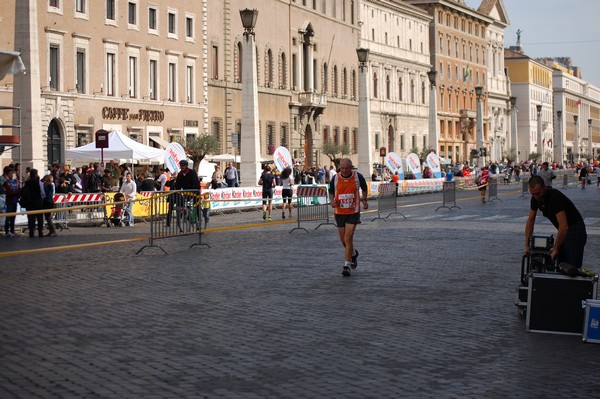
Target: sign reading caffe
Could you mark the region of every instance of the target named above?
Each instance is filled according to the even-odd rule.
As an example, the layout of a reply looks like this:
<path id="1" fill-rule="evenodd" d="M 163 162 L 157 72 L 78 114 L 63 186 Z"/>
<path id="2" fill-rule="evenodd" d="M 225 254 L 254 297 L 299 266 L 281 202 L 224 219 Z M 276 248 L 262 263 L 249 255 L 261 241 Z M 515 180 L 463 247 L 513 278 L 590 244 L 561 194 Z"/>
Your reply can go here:
<path id="1" fill-rule="evenodd" d="M 127 120 L 149 122 L 162 122 L 164 119 L 164 112 L 160 111 L 145 110 L 141 109 L 134 113 L 130 113 L 130 111 L 128 108 L 106 107 L 102 107 L 102 116 L 104 119 L 115 120 Z"/>

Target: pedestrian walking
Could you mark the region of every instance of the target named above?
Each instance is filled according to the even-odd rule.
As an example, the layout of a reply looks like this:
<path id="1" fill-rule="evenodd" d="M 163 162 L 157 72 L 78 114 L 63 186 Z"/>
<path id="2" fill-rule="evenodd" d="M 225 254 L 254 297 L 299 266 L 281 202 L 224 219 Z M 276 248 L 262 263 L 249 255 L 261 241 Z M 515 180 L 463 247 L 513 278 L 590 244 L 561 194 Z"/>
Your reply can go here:
<path id="1" fill-rule="evenodd" d="M 483 203 L 485 203 L 485 196 L 487 187 L 489 182 L 490 174 L 489 170 L 487 166 L 484 166 L 478 178 L 479 182 L 478 183 L 478 190 L 480 191 L 481 201 Z"/>
<path id="2" fill-rule="evenodd" d="M 368 196 L 367 185 L 364 176 L 353 169 L 352 161 L 348 158 L 343 158 L 340 164 L 340 172 L 332 177 L 329 189 L 330 204 L 334 208 L 336 224 L 338 228 L 339 237 L 344 249 L 344 265 L 341 272 L 343 276 L 351 276 L 351 269 L 357 268 L 357 260 L 359 253 L 354 247 L 353 239 L 356 227 L 360 222 L 360 217 L 361 203 L 365 209 L 368 209 L 367 194 Z M 361 198 L 361 189 L 362 191 L 362 201 Z"/>
<path id="3" fill-rule="evenodd" d="M 43 209 L 54 209 L 55 205 L 54 200 L 54 195 L 56 191 L 54 183 L 54 178 L 52 174 L 48 174 L 42 179 L 44 190 L 45 195 L 43 201 Z M 44 217 L 49 230 L 48 236 L 53 237 L 57 236 L 55 226 L 53 220 L 53 213 L 49 212 L 44 213 Z"/>
<path id="4" fill-rule="evenodd" d="M 24 186 L 21 190 L 21 205 L 28 211 L 43 210 L 43 199 L 45 195 L 44 189 L 39 176 L 37 169 L 31 169 L 29 175 L 29 179 L 25 182 Z M 37 223 L 37 228 L 40 239 L 43 237 L 44 220 L 44 213 L 40 213 L 36 214 L 27 214 L 29 237 L 34 238 L 36 227 L 36 221 Z"/>

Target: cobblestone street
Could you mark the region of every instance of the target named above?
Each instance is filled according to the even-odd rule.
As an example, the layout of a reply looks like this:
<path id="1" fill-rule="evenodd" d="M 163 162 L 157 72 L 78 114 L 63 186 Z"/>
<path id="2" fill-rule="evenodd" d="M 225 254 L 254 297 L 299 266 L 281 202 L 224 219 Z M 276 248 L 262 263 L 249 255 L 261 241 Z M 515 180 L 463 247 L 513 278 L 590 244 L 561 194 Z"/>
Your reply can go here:
<path id="1" fill-rule="evenodd" d="M 600 345 L 582 343 L 581 337 L 529 333 L 514 304 L 519 277 L 524 226 L 529 200 L 506 190 L 500 195 L 502 201 L 480 205 L 476 192 L 461 193 L 460 210 L 435 212 L 442 195 L 438 193 L 398 199 L 407 220 L 393 215 L 387 221 L 375 220 L 374 212 L 364 213 L 354 239 L 360 252 L 359 265 L 350 278 L 341 277 L 342 249 L 334 226 L 287 233 L 296 225 L 288 220 L 262 223 L 258 211 L 214 216 L 203 240 L 212 247 L 189 247 L 194 237 L 162 240 L 168 255 L 153 247 L 134 254 L 146 241 L 148 225 L 117 229 L 75 227 L 54 239 L 2 239 L 0 251 L 31 249 L 37 247 L 119 239 L 133 239 L 124 243 L 0 257 L 0 398 L 131 397 L 156 398 L 302 398 L 325 397 L 354 398 L 586 398 L 598 396 L 597 373 Z M 588 237 L 584 265 L 599 272 L 600 215 L 597 207 L 600 191 L 593 188 L 565 190 L 586 218 Z M 552 226 L 539 215 L 537 231 L 555 232 Z"/>

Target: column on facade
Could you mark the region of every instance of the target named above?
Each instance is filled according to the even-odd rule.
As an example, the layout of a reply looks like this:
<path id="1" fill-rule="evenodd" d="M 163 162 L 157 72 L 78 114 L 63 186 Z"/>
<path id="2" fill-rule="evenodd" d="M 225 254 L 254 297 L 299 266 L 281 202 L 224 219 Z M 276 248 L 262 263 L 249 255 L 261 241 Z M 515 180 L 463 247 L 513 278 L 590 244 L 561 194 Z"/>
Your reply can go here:
<path id="1" fill-rule="evenodd" d="M 309 41 L 307 44 L 307 58 L 306 62 L 308 85 L 307 84 L 308 91 L 313 92 L 315 91 L 314 82 L 314 78 L 315 74 L 313 61 L 314 45 Z"/>

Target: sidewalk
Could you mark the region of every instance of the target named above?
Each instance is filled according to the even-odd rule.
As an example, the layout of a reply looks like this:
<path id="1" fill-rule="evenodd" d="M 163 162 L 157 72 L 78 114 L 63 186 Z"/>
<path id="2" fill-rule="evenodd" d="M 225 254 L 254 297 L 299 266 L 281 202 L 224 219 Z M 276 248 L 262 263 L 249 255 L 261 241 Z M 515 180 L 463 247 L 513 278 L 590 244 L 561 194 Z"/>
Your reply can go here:
<path id="1" fill-rule="evenodd" d="M 375 213 L 364 214 L 354 239 L 360 252 L 359 265 L 350 278 L 341 277 L 342 249 L 334 226 L 289 234 L 294 223 L 262 223 L 259 211 L 213 217 L 211 227 L 256 223 L 254 227 L 209 231 L 202 239 L 212 246 L 188 248 L 194 237 L 163 240 L 168 257 L 152 247 L 135 256 L 148 229 L 140 222 L 134 228 L 77 230 L 60 233 L 55 243 L 85 242 L 92 235 L 95 241 L 143 237 L 130 243 L 0 258 L 0 398 L 60 397 L 147 398 L 203 397 L 214 398 L 308 398 L 321 397 L 358 398 L 514 398 L 553 397 L 586 398 L 597 396 L 597 368 L 600 345 L 584 344 L 579 337 L 527 333 L 514 304 L 519 275 L 524 224 L 520 219 L 527 214 L 528 201 L 515 194 L 500 196 L 502 203 L 478 204 L 477 193 L 464 193 L 460 211 L 434 213 L 442 197 L 441 193 L 401 199 L 399 203 L 429 203 L 400 209 L 409 220 L 393 216 L 386 221 L 371 221 Z M 565 190 L 587 218 L 598 218 L 597 204 L 600 191 L 595 188 Z M 585 260 L 598 271 L 600 223 L 589 225 Z M 22 238 L 2 241 L 30 247 L 55 238 Z M 508 219 L 482 221 L 492 215 L 509 215 Z M 540 223 L 540 231 L 552 231 L 551 225 Z M 454 219 L 465 215 L 476 215 L 469 219 Z"/>

